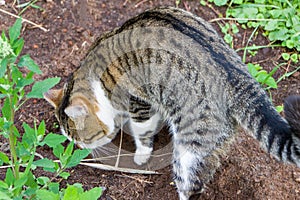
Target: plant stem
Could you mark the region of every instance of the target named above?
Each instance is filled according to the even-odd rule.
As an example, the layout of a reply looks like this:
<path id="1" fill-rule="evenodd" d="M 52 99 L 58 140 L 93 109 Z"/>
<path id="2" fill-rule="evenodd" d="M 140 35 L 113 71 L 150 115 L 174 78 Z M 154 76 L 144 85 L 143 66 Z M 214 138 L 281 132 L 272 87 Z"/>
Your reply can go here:
<path id="1" fill-rule="evenodd" d="M 11 154 L 12 160 L 13 161 L 12 166 L 13 171 L 15 179 L 19 179 L 19 170 L 20 166 L 19 164 L 17 155 L 16 150 L 16 137 L 14 133 L 14 126 L 15 108 L 15 104 L 14 106 L 12 99 L 14 98 L 10 95 L 8 95 L 8 97 L 10 108 L 10 119 L 8 119 L 11 123 L 9 127 L 9 142 Z M 7 73 L 9 81 L 12 82 L 12 78 L 11 69 L 9 65 L 8 68 Z"/>
<path id="2" fill-rule="evenodd" d="M 9 142 L 11 154 L 12 159 L 13 163 L 12 163 L 14 175 L 16 179 L 19 179 L 19 167 L 20 167 L 17 156 L 16 149 L 16 144 L 15 146 L 16 141 L 16 137 L 14 133 L 14 126 L 15 125 L 11 124 L 9 128 Z M 12 104 L 11 98 L 9 98 L 10 107 L 11 111 L 10 110 L 11 114 L 10 119 L 13 124 L 14 120 L 15 113 L 14 106 Z"/>

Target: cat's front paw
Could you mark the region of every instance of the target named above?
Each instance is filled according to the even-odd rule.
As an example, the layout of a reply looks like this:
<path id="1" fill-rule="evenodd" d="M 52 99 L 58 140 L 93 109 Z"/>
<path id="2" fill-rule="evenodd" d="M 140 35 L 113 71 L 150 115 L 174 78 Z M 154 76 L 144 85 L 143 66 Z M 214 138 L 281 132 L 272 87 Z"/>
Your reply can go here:
<path id="1" fill-rule="evenodd" d="M 149 159 L 151 155 L 153 149 L 154 148 L 150 147 L 143 146 L 138 148 L 137 149 L 134 156 L 134 161 L 137 165 L 141 165 L 146 163 Z"/>

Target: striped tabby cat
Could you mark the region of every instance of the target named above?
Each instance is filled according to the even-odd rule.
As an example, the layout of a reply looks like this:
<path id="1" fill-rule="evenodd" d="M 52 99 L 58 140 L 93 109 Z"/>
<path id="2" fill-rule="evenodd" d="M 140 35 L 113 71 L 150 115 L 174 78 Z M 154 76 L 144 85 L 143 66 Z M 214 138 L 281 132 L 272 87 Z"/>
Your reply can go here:
<path id="1" fill-rule="evenodd" d="M 210 25 L 202 19 L 183 10 L 172 8 L 161 8 L 147 11 L 128 21 L 122 26 L 100 37 L 84 59 L 79 69 L 73 73 L 62 90 L 50 90 L 44 97 L 55 107 L 55 111 L 63 133 L 82 147 L 96 149 L 111 141 L 123 124 L 129 122 L 136 147 L 134 162 L 139 165 L 146 163 L 150 157 L 153 147 L 153 138 L 159 123 L 163 120 L 168 123 L 173 139 L 173 167 L 180 200 L 186 200 L 199 193 L 206 182 L 210 180 L 219 165 L 219 156 L 225 145 L 236 133 L 236 127 L 240 125 L 249 131 L 259 141 L 263 148 L 280 160 L 300 166 L 300 96 L 289 97 L 285 103 L 285 110 L 286 120 L 277 113 L 265 92 L 255 80 L 248 73 L 246 67 L 235 52 L 229 48 Z"/>

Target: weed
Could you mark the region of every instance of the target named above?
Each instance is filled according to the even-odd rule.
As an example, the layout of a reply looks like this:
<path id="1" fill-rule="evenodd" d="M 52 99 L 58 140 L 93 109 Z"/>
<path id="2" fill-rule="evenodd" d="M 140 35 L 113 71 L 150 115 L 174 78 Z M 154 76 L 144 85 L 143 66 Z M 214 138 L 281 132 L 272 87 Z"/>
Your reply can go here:
<path id="1" fill-rule="evenodd" d="M 296 53 L 288 54 L 290 53 L 283 53 L 281 54 L 282 58 L 286 61 L 290 61 L 289 60 L 293 62 L 294 63 L 298 63 L 300 58 L 300 54 Z"/>
<path id="2" fill-rule="evenodd" d="M 225 34 L 224 39 L 226 43 L 228 43 L 233 49 L 233 35 L 238 33 L 239 31 L 239 30 L 236 24 L 234 23 L 226 23 L 224 26 L 220 25 L 219 25 L 221 29 L 222 33 L 224 33 Z"/>
<path id="3" fill-rule="evenodd" d="M 226 12 L 226 18 L 231 16 L 237 19 L 239 23 L 245 23 L 249 27 L 255 27 L 259 26 L 264 29 L 264 33 L 271 41 L 275 41 L 280 43 L 281 45 L 290 49 L 296 48 L 300 52 L 300 14 L 299 7 L 300 1 L 296 0 L 289 2 L 288 0 L 278 1 L 272 0 L 268 1 L 264 0 L 256 0 L 252 1 L 242 0 L 235 0 L 231 1 L 235 6 L 233 7 L 230 3 Z M 224 5 L 229 1 L 223 0 L 221 5 Z"/>
<path id="4" fill-rule="evenodd" d="M 18 14 L 18 15 L 22 15 L 27 9 L 31 7 L 37 9 L 41 10 L 41 11 L 44 9 L 39 6 L 35 4 L 38 0 L 32 0 L 34 1 L 30 1 L 23 3 L 19 4 L 21 3 L 18 1 L 18 5 L 15 7 L 19 8 L 23 8 L 22 9 Z"/>
<path id="5" fill-rule="evenodd" d="M 57 176 L 66 179 L 71 175 L 64 170 L 77 165 L 85 157 L 91 152 L 87 149 L 79 150 L 74 150 L 74 143 L 72 142 L 65 148 L 61 145 L 67 138 L 64 136 L 51 133 L 45 136 L 45 123 L 43 120 L 38 126 L 35 121 L 33 128 L 24 122 L 22 126 L 24 133 L 20 133 L 15 124 L 15 115 L 22 105 L 30 98 L 42 98 L 44 93 L 59 82 L 60 78 L 50 78 L 37 82 L 33 79 L 33 75 L 42 73 L 38 65 L 27 55 L 20 56 L 24 43 L 23 39 L 19 38 L 21 27 L 21 19 L 18 19 L 8 32 L 8 38 L 3 31 L 0 40 L 0 97 L 3 104 L 1 111 L 0 124 L 0 134 L 9 141 L 10 151 L 10 156 L 5 153 L 0 151 L 0 165 L 6 165 L 7 168 L 4 180 L 0 180 L 0 199 L 13 199 L 17 200 L 26 199 L 82 199 L 96 199 L 100 196 L 102 191 L 99 187 L 91 189 L 90 191 L 84 192 L 80 184 L 69 185 L 66 189 L 60 189 L 59 183 L 52 182 Z M 36 159 L 36 148 L 46 145 L 53 149 L 53 154 L 59 159 L 59 163 L 53 161 L 47 158 Z M 36 177 L 33 172 L 38 167 L 43 168 L 43 170 L 54 173 L 52 178 L 44 176 Z M 26 94 L 25 88 L 33 83 L 32 89 Z M 26 67 L 28 72 L 24 75 L 23 67 Z"/>
<path id="6" fill-rule="evenodd" d="M 298 63 L 300 59 L 299 53 L 295 53 L 295 50 L 300 52 L 300 12 L 299 7 L 300 1 L 298 0 L 291 1 L 285 0 L 278 1 L 272 0 L 267 1 L 265 0 L 208 0 L 206 1 L 211 2 L 218 6 L 227 6 L 226 15 L 226 19 L 233 19 L 239 23 L 241 28 L 255 28 L 248 40 L 245 48 L 238 49 L 237 51 L 243 50 L 244 52 L 242 60 L 246 62 L 246 54 L 248 53 L 252 56 L 256 55 L 258 49 L 268 47 L 275 47 L 282 46 L 294 51 L 293 53 L 282 53 L 282 58 L 289 63 Z M 279 67 L 288 63 L 282 63 L 276 67 L 269 73 L 265 70 L 263 70 L 261 66 L 249 63 L 248 66 L 249 71 L 254 78 L 269 92 L 269 93 L 272 100 L 270 89 L 277 89 L 277 83 L 283 79 L 288 77 L 300 69 L 298 68 L 291 72 L 287 72 L 276 81 L 271 77 Z M 263 35 L 269 38 L 272 45 L 260 46 L 247 46 L 259 28 L 263 30 Z M 221 29 L 224 34 L 224 40 L 232 46 L 233 35 L 230 31 L 229 23 L 226 23 Z M 205 0 L 201 0 L 201 5 L 206 6 L 208 5 Z M 282 112 L 282 106 L 278 106 L 277 110 Z"/>

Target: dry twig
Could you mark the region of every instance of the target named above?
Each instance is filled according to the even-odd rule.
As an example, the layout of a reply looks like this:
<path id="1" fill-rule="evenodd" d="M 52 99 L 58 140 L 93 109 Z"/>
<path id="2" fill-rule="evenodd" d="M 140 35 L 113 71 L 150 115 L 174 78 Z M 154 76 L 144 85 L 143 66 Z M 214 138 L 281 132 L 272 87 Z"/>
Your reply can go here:
<path id="1" fill-rule="evenodd" d="M 1 12 L 14 17 L 19 19 L 20 17 L 24 23 L 25 22 L 26 22 L 34 26 L 35 27 L 36 27 L 44 31 L 44 32 L 48 32 L 49 30 L 43 27 L 42 26 L 35 23 L 29 20 L 23 18 L 17 15 L 11 13 L 2 9 L 0 9 L 0 13 Z"/>
<path id="2" fill-rule="evenodd" d="M 87 166 L 104 170 L 112 171 L 116 171 L 128 173 L 143 174 L 149 174 L 147 175 L 154 174 L 159 174 L 159 173 L 154 171 L 142 170 L 127 168 L 114 167 L 114 166 L 107 165 L 96 163 L 86 163 L 82 162 L 79 164 Z"/>

